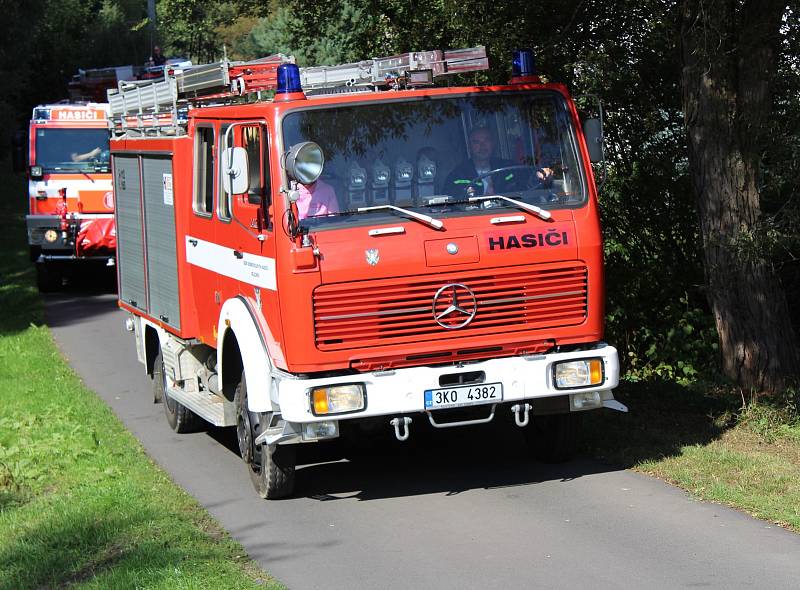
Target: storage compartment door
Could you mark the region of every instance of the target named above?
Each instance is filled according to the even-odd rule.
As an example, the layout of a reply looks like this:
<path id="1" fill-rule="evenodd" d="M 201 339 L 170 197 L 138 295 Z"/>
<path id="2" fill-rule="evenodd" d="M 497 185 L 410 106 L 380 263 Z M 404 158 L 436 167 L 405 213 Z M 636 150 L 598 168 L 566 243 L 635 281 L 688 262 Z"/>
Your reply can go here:
<path id="1" fill-rule="evenodd" d="M 119 283 L 119 299 L 143 311 L 147 310 L 145 283 L 145 268 L 139 160 L 139 156 L 113 155 L 114 187 L 116 206 L 117 255 Z"/>
<path id="2" fill-rule="evenodd" d="M 144 186 L 144 210 L 146 225 L 146 243 L 149 308 L 150 315 L 179 330 L 180 326 L 180 314 L 177 267 L 177 253 L 173 191 L 172 160 L 167 156 L 142 156 L 142 174 Z"/>

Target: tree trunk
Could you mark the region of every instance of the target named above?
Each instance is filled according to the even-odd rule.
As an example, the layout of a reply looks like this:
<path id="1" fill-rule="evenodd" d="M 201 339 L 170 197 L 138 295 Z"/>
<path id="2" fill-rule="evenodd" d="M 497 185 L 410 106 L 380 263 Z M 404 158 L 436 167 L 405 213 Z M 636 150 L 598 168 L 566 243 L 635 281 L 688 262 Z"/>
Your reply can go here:
<path id="1" fill-rule="evenodd" d="M 688 137 L 690 172 L 698 203 L 709 300 L 718 331 L 724 373 L 746 391 L 772 393 L 779 391 L 797 379 L 800 364 L 795 336 L 790 321 L 785 293 L 775 270 L 760 248 L 758 239 L 761 216 L 759 186 L 760 153 L 766 139 L 763 132 L 772 112 L 772 82 L 776 68 L 777 40 L 785 5 L 778 0 L 758 2 L 747 0 L 683 0 L 681 33 L 683 66 L 682 77 L 683 103 Z"/>

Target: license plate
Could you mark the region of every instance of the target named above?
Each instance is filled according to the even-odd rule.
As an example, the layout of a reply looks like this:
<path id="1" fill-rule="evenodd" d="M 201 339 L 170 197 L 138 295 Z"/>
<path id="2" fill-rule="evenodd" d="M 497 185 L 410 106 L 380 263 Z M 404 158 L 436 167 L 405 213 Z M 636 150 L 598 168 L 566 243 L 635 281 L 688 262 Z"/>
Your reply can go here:
<path id="1" fill-rule="evenodd" d="M 424 409 L 443 409 L 500 402 L 503 398 L 502 383 L 487 383 L 478 385 L 469 385 L 427 390 L 424 391 Z"/>

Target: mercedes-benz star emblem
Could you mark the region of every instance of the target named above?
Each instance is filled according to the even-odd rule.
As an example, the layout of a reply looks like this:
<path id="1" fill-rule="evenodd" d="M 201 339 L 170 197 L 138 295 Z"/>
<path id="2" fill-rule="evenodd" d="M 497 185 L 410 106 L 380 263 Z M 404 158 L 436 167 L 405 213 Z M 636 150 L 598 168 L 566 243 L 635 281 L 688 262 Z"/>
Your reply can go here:
<path id="1" fill-rule="evenodd" d="M 477 309 L 477 300 L 473 291 L 463 284 L 452 283 L 443 286 L 434 294 L 432 307 L 434 320 L 445 329 L 456 329 L 461 328 L 469 324 L 475 316 Z"/>

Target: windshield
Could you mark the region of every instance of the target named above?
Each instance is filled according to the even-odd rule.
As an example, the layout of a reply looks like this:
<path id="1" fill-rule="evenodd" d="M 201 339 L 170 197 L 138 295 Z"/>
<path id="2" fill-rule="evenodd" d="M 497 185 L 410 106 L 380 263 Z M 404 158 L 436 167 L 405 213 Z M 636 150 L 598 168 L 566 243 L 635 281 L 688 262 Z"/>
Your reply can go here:
<path id="1" fill-rule="evenodd" d="M 48 171 L 72 172 L 105 171 L 109 170 L 109 132 L 105 129 L 53 129 L 37 128 L 35 134 L 35 144 L 36 164 L 41 166 Z"/>
<path id="2" fill-rule="evenodd" d="M 315 141 L 325 153 L 325 167 L 320 180 L 308 187 L 300 186 L 299 212 L 304 225 L 320 229 L 363 220 L 362 216 L 342 215 L 360 208 L 391 204 L 438 217 L 481 213 L 489 209 L 514 209 L 507 200 L 475 200 L 480 196 L 501 195 L 546 209 L 581 206 L 586 200 L 585 181 L 578 157 L 576 137 L 564 98 L 550 90 L 533 92 L 450 98 L 432 98 L 403 102 L 323 108 L 290 113 L 283 120 L 283 139 L 286 148 L 303 141 Z M 383 211 L 369 211 L 369 221 L 392 214 Z"/>

